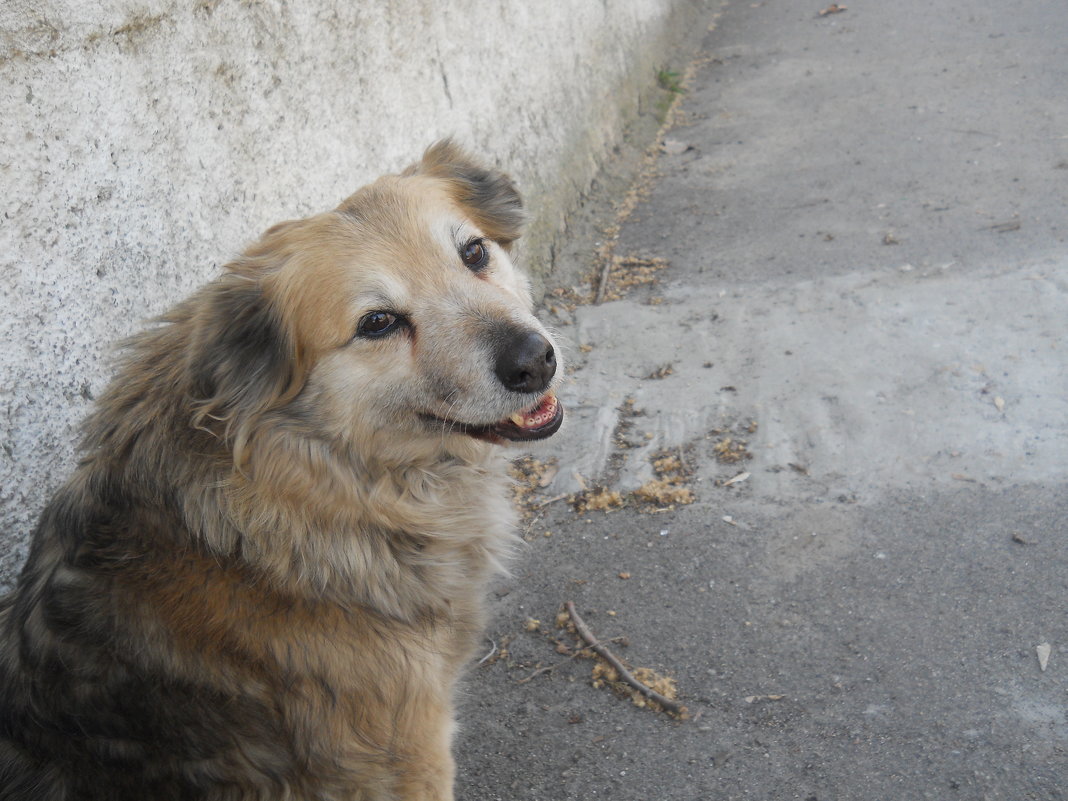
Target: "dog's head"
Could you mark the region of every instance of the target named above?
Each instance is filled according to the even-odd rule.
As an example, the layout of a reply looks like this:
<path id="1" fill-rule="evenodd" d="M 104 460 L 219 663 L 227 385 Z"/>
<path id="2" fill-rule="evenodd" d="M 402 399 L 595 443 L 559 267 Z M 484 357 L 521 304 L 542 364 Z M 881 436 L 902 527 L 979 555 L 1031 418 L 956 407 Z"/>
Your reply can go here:
<path id="1" fill-rule="evenodd" d="M 355 193 L 332 212 L 274 226 L 214 285 L 198 314 L 201 321 L 193 366 L 202 420 L 225 419 L 240 448 L 263 415 L 282 416 L 321 435 L 346 441 L 400 431 L 408 439 L 471 437 L 492 442 L 542 439 L 559 429 L 563 413 L 552 389 L 562 370 L 554 340 L 533 314 L 529 283 L 512 261 L 512 245 L 520 234 L 524 216 L 520 197 L 508 176 L 477 164 L 449 141 L 432 146 L 420 162 L 398 175 L 384 177 Z"/>

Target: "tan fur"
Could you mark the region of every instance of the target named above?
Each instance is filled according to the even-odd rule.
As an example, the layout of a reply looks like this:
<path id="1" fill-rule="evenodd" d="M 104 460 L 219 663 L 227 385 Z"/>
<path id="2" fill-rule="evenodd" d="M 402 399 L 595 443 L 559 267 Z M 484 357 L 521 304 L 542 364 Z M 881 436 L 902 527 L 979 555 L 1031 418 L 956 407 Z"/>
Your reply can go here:
<path id="1" fill-rule="evenodd" d="M 211 283 L 130 344 L 124 365 L 86 424 L 85 460 L 43 516 L 17 592 L 0 602 L 0 719 L 0 799 L 303 799 L 363 801 L 452 799 L 453 688 L 483 626 L 482 595 L 510 549 L 512 522 L 499 446 L 467 433 L 531 406 L 538 396 L 502 389 L 491 368 L 501 325 L 547 334 L 533 315 L 528 285 L 509 258 L 523 215 L 509 179 L 474 162 L 451 143 L 441 143 L 401 176 L 388 176 L 354 194 L 332 212 L 275 226 Z M 382 339 L 353 337 L 362 315 L 385 308 L 403 311 L 412 324 Z M 485 237 L 492 261 L 477 275 L 459 261 L 456 249 L 469 237 Z"/>

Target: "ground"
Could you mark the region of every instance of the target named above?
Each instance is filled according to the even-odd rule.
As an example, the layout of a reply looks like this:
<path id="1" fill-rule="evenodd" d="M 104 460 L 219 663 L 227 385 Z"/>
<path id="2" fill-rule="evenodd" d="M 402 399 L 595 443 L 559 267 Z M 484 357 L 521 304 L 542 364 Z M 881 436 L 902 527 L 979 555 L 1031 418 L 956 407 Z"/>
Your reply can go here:
<path id="1" fill-rule="evenodd" d="M 1066 614 L 1068 505 L 1068 243 L 1068 14 L 1037 0 L 942 5 L 921 2 L 816 4 L 769 0 L 723 5 L 690 72 L 678 76 L 683 93 L 646 178 L 595 248 L 611 267 L 602 304 L 594 304 L 601 274 L 548 295 L 545 316 L 568 344 L 567 427 L 521 464 L 527 548 L 494 595 L 484 662 L 472 668 L 461 713 L 459 799 L 805 799 L 1037 799 L 1068 798 L 1068 618 Z M 613 690 L 560 614 L 569 599 L 595 635 L 631 666 L 673 680 L 688 714 L 681 720 Z"/>

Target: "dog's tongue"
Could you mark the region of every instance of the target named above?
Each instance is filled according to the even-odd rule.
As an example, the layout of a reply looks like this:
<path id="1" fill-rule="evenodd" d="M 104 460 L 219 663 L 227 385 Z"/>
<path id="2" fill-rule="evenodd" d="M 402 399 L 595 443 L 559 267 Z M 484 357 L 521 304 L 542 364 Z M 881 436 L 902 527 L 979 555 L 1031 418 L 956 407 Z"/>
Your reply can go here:
<path id="1" fill-rule="evenodd" d="M 536 407 L 514 414 L 508 419 L 520 429 L 529 430 L 541 428 L 554 419 L 558 410 L 558 402 L 554 393 L 550 392 L 544 397 Z"/>

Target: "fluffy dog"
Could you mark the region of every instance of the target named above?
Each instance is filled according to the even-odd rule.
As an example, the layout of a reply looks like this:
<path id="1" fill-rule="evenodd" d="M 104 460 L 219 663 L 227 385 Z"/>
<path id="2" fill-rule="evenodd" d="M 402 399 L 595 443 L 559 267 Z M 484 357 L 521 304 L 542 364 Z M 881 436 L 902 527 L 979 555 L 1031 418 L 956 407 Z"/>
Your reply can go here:
<path id="1" fill-rule="evenodd" d="M 533 315 L 529 286 L 509 257 L 523 221 L 522 201 L 510 179 L 443 141 L 401 175 L 383 177 L 323 215 L 276 225 L 211 282 L 129 343 L 119 372 L 85 424 L 82 461 L 42 514 L 18 587 L 0 602 L 0 799 L 7 801 L 452 800 L 453 693 L 458 674 L 471 657 L 483 624 L 482 594 L 514 538 L 500 443 L 550 437 L 564 414 L 552 390 L 559 370 L 552 338 Z"/>

